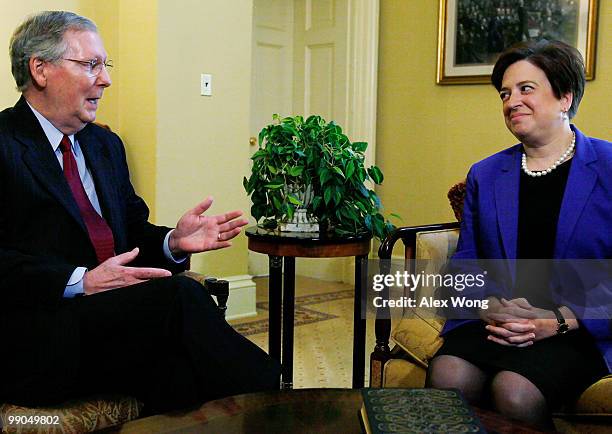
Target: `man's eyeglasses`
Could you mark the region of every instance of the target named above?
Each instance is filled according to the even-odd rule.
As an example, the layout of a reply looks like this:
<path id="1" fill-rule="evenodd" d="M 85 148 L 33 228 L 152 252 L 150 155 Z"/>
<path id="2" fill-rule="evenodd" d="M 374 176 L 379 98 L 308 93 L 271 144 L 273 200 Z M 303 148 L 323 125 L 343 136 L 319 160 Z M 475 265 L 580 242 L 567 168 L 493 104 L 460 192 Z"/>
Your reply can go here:
<path id="1" fill-rule="evenodd" d="M 106 68 L 107 72 L 109 72 L 113 66 L 112 60 L 100 61 L 99 59 L 83 60 L 64 58 L 62 60 L 67 60 L 73 62 L 81 64 L 87 68 L 87 73 L 90 77 L 94 77 L 98 76 L 101 72 L 103 68 Z"/>

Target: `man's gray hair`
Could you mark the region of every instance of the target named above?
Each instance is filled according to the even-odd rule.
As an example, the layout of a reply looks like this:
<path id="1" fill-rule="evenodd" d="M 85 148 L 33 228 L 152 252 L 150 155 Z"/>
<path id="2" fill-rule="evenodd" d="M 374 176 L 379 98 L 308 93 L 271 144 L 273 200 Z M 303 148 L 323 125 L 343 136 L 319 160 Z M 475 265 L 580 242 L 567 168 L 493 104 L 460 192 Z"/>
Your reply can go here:
<path id="1" fill-rule="evenodd" d="M 88 31 L 97 32 L 97 26 L 89 19 L 70 12 L 62 11 L 45 11 L 31 15 L 16 29 L 11 38 L 9 48 L 12 73 L 16 82 L 17 89 L 22 92 L 31 84 L 31 77 L 28 63 L 33 56 L 49 62 L 56 62 L 63 57 L 68 47 L 63 37 L 66 32 L 71 30 L 78 31 Z"/>

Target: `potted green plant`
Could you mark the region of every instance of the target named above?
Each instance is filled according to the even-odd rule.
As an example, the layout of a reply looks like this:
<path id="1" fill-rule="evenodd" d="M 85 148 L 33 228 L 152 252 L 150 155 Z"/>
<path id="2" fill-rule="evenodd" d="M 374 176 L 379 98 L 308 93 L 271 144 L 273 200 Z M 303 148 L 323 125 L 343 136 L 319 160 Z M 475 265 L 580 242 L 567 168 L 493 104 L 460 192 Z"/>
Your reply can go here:
<path id="1" fill-rule="evenodd" d="M 328 123 L 319 116 L 310 116 L 306 120 L 301 116 L 283 118 L 273 115 L 275 122 L 263 128 L 259 135 L 259 148 L 252 157 L 253 163 L 252 172 L 249 178 L 244 178 L 243 185 L 252 202 L 251 213 L 261 226 L 271 229 L 295 228 L 287 223 L 294 223 L 299 213 L 298 225 L 304 214 L 318 222 L 321 231 L 331 231 L 339 235 L 352 235 L 368 233 L 382 240 L 394 227 L 381 213 L 380 199 L 373 189 L 368 188 L 367 183 L 378 184 L 383 183 L 383 173 L 377 166 L 366 168 L 364 162 L 367 142 L 351 142 L 334 121 Z M 306 222 L 306 228 L 312 229 L 311 223 Z"/>

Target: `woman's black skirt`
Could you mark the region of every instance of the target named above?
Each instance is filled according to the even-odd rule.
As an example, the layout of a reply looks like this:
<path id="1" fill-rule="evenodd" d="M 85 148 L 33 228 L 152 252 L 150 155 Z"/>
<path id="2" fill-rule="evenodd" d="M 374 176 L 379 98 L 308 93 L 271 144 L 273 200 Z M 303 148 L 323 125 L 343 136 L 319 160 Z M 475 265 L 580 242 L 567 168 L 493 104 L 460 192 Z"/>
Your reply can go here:
<path id="1" fill-rule="evenodd" d="M 460 326 L 444 335 L 444 343 L 435 355 L 452 355 L 470 362 L 491 375 L 501 371 L 510 371 L 518 373 L 532 382 L 542 392 L 551 410 L 555 410 L 563 405 L 574 402 L 586 388 L 608 373 L 607 366 L 592 337 L 583 327 L 560 335 L 537 341 L 533 345 L 523 348 L 505 346 L 486 340 L 489 333 L 485 328 L 485 322 L 478 321 Z"/>

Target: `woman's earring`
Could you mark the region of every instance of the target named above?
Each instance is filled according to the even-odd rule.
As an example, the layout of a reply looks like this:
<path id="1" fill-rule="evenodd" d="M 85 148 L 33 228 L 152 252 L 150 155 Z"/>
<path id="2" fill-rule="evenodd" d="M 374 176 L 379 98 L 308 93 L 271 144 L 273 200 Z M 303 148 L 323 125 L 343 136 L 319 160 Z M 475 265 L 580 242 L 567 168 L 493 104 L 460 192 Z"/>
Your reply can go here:
<path id="1" fill-rule="evenodd" d="M 562 109 L 562 119 L 564 120 L 568 120 L 568 113 L 567 109 Z"/>

